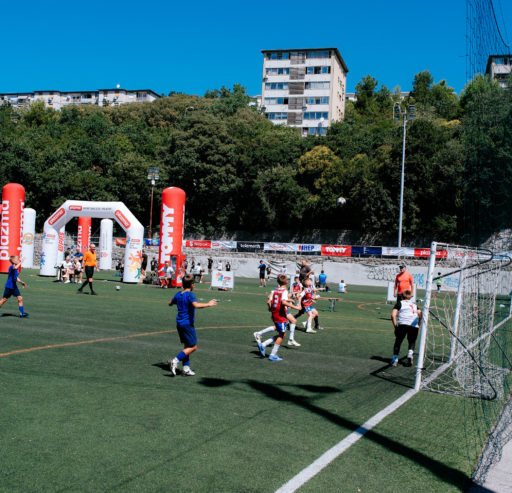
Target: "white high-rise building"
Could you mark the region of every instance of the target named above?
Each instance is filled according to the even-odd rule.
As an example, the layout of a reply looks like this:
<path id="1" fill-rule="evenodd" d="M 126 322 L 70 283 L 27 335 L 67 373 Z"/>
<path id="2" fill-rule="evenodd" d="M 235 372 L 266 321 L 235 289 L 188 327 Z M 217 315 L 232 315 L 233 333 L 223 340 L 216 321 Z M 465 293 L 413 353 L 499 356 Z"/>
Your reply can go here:
<path id="1" fill-rule="evenodd" d="M 493 79 L 497 80 L 501 87 L 505 88 L 509 88 L 509 79 L 512 72 L 512 55 L 490 55 L 488 59 L 486 70 L 486 74 L 490 76 L 492 80 Z"/>
<path id="2" fill-rule="evenodd" d="M 313 135 L 325 135 L 327 127 L 333 122 L 340 121 L 344 118 L 345 106 L 346 77 L 348 69 L 337 48 L 262 50 L 264 56 L 261 104 L 264 112 L 269 120 L 276 124 L 282 124 L 300 128 L 302 136 Z"/>
<path id="3" fill-rule="evenodd" d="M 46 106 L 58 110 L 65 106 L 81 104 L 94 104 L 100 106 L 116 106 L 127 103 L 136 102 L 151 102 L 160 97 L 157 93 L 149 89 L 134 90 L 130 90 L 119 88 L 113 89 L 101 89 L 94 91 L 68 91 L 48 90 L 20 93 L 0 93 L 0 103 L 5 102 L 9 103 L 13 106 L 20 107 L 38 101 L 43 101 Z"/>

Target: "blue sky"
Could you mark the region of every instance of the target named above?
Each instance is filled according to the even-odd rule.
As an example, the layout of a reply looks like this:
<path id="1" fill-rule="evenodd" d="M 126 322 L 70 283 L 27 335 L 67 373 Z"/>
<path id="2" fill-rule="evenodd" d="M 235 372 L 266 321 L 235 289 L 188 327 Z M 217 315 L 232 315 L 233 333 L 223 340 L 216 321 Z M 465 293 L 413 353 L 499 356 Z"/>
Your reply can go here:
<path id="1" fill-rule="evenodd" d="M 466 0 L 322 1 L 285 0 L 256 2 L 230 1 L 213 2 L 192 1 L 178 3 L 162 1 L 132 2 L 68 2 L 39 2 L 10 2 L 2 8 L 0 92 L 16 92 L 46 89 L 61 90 L 90 90 L 115 87 L 116 83 L 127 89 L 147 88 L 166 94 L 172 91 L 203 95 L 206 90 L 242 83 L 252 96 L 261 93 L 262 49 L 337 47 L 349 68 L 347 90 L 352 93 L 358 81 L 368 73 L 391 89 L 397 86 L 409 91 L 415 73 L 428 69 L 437 81 L 443 79 L 458 92 L 465 86 L 465 68 Z M 493 0 L 504 35 L 512 34 L 512 2 L 508 0 Z"/>

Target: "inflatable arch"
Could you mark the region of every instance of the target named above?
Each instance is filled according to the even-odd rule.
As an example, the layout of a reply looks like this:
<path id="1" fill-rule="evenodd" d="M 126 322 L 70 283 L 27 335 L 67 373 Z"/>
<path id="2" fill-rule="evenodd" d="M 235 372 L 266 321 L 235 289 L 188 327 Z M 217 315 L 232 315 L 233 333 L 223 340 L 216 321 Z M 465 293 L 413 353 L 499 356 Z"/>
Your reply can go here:
<path id="1" fill-rule="evenodd" d="M 116 220 L 124 230 L 127 236 L 124 264 L 123 283 L 138 283 L 140 279 L 140 274 L 142 259 L 142 252 L 144 229 L 142 225 L 122 202 L 72 201 L 68 200 L 45 222 L 44 227 L 40 272 L 40 276 L 56 276 L 56 271 L 58 240 L 58 232 L 72 217 L 90 217 Z"/>

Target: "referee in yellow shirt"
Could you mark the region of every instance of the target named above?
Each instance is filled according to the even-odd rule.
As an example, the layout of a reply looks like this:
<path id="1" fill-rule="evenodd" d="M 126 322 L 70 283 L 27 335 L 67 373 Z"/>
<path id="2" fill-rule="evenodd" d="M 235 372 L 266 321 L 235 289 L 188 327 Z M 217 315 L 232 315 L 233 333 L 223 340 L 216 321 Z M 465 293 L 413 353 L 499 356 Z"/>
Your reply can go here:
<path id="1" fill-rule="evenodd" d="M 89 284 L 90 288 L 90 295 L 98 295 L 93 289 L 93 279 L 94 269 L 99 270 L 97 266 L 97 261 L 95 249 L 96 248 L 95 244 L 90 244 L 90 248 L 84 255 L 82 263 L 82 266 L 85 272 L 85 280 L 82 285 L 78 290 L 78 293 L 87 294 L 83 292 L 83 288 Z"/>

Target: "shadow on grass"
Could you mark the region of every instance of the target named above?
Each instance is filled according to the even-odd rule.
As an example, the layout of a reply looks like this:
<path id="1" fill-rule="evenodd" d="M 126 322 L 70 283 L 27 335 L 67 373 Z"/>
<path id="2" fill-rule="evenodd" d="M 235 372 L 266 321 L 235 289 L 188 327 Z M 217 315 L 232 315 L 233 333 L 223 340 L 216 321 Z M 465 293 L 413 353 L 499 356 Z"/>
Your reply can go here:
<path id="1" fill-rule="evenodd" d="M 2 317 L 19 317 L 19 315 L 17 314 L 7 313 L 3 313 L 1 314 L 0 315 Z"/>
<path id="2" fill-rule="evenodd" d="M 412 373 L 409 367 L 406 374 L 399 367 L 393 367 L 390 363 L 390 357 L 386 358 L 379 356 L 373 356 L 369 359 L 383 362 L 385 365 L 371 372 L 370 375 L 409 389 L 413 388 L 414 378 L 414 369 Z M 399 359 L 399 365 L 405 367 L 405 362 L 406 358 L 405 356 Z"/>
<path id="3" fill-rule="evenodd" d="M 298 395 L 284 388 L 291 387 L 305 389 L 314 393 L 331 392 L 341 392 L 341 390 L 331 387 L 309 385 L 305 386 L 295 385 L 275 385 L 252 380 L 235 381 L 216 378 L 203 378 L 198 382 L 202 385 L 212 388 L 224 387 L 236 383 L 246 384 L 251 388 L 269 398 L 279 402 L 288 402 L 300 407 L 320 416 L 334 424 L 351 432 L 358 430 L 362 433 L 366 432 L 365 438 L 383 447 L 392 452 L 415 462 L 426 469 L 446 483 L 465 489 L 471 486 L 471 480 L 464 473 L 406 445 L 372 430 L 367 431 L 359 424 L 322 408 L 314 402 L 318 397 L 317 395 L 310 396 Z"/>

